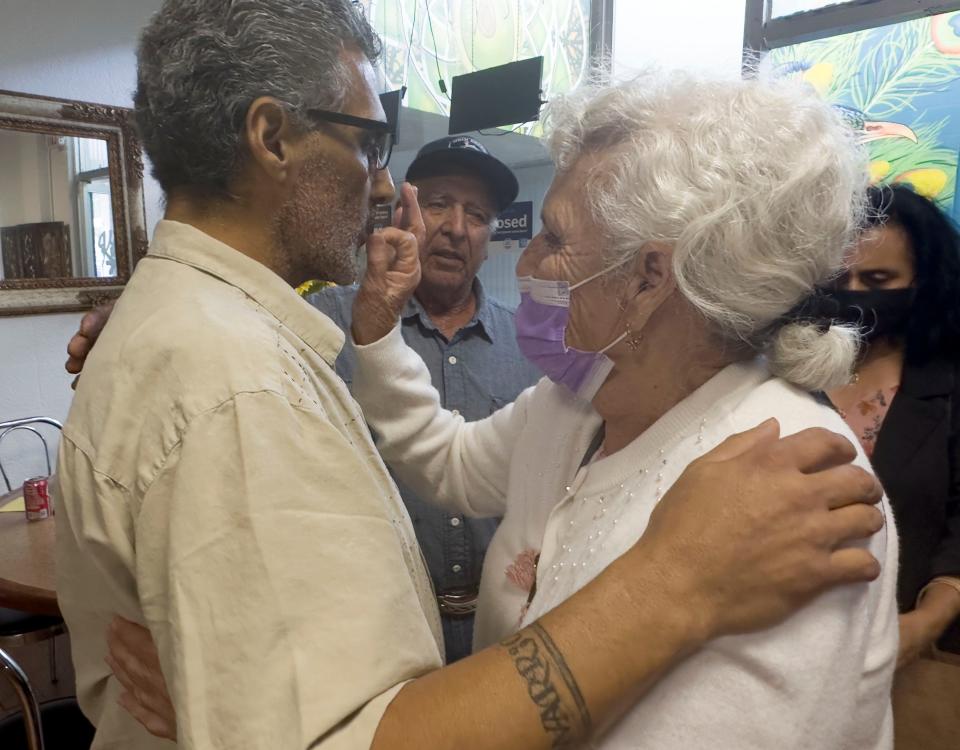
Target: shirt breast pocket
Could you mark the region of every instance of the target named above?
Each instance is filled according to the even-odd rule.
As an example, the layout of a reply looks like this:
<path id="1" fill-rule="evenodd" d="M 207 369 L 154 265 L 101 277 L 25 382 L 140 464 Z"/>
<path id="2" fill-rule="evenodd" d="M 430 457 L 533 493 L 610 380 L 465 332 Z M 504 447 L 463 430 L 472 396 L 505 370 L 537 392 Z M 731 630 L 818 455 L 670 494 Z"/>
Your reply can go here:
<path id="1" fill-rule="evenodd" d="M 488 416 L 491 415 L 505 406 L 512 402 L 513 399 L 496 395 L 492 392 L 489 396 L 489 407 Z"/>

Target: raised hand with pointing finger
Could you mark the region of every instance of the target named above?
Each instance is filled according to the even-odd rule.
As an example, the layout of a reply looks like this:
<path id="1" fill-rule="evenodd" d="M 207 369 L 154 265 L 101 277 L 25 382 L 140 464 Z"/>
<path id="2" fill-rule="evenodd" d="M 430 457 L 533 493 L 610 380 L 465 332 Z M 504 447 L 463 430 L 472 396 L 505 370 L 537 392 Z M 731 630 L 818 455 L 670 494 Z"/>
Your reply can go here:
<path id="1" fill-rule="evenodd" d="M 379 340 L 394 327 L 401 311 L 418 286 L 421 276 L 419 249 L 425 238 L 425 227 L 417 197 L 417 189 L 408 183 L 401 185 L 400 202 L 395 214 L 394 226 L 373 234 L 367 239 L 367 268 L 354 304 L 352 331 L 355 341 L 360 345 Z"/>

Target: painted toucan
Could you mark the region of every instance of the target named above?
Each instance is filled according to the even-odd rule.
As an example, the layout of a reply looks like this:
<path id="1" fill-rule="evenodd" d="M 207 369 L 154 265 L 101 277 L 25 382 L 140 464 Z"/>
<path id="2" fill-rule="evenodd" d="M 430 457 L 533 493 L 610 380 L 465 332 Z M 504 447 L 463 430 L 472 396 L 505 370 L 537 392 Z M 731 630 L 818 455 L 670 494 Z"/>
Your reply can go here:
<path id="1" fill-rule="evenodd" d="M 841 104 L 832 104 L 834 108 L 839 111 L 845 121 L 860 134 L 860 139 L 862 143 L 888 138 L 905 138 L 915 143 L 919 140 L 911 127 L 895 122 L 869 120 L 863 111 Z M 782 78 L 792 75 L 799 75 L 822 95 L 826 92 L 833 77 L 834 66 L 827 62 L 815 63 L 803 60 L 792 60 L 778 65 L 771 71 L 774 78 Z"/>
<path id="2" fill-rule="evenodd" d="M 918 166 L 890 177 L 895 165 L 883 157 L 885 149 L 881 146 L 871 149 L 874 157 L 869 166 L 871 184 L 876 184 L 885 181 L 909 184 L 920 194 L 933 199 L 942 192 L 949 180 L 947 173 L 938 166 Z M 869 120 L 863 111 L 841 104 L 832 104 L 859 136 L 860 143 L 869 143 L 889 139 L 905 139 L 913 143 L 918 143 L 918 137 L 910 127 L 896 122 Z M 816 63 L 800 60 L 793 60 L 776 66 L 771 72 L 775 79 L 797 74 L 824 97 L 830 89 L 834 75 L 834 65 L 827 61 Z"/>
<path id="3" fill-rule="evenodd" d="M 844 120 L 859 133 L 861 143 L 865 143 L 886 138 L 905 138 L 915 143 L 919 142 L 915 133 L 909 126 L 894 122 L 868 120 L 862 111 L 839 104 L 833 104 L 834 108 L 839 111 Z"/>

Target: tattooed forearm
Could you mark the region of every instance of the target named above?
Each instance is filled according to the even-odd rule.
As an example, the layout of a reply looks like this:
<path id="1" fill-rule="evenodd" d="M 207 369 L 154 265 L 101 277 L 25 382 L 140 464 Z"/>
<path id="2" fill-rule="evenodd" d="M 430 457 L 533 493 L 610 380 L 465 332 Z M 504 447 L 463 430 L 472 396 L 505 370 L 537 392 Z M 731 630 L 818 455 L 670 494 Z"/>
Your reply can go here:
<path id="1" fill-rule="evenodd" d="M 590 733 L 592 723 L 588 709 L 576 681 L 558 648 L 544 628 L 535 623 L 501 643 L 512 658 L 517 671 L 525 683 L 530 698 L 537 708 L 544 731 L 551 737 L 552 748 L 571 748 Z"/>

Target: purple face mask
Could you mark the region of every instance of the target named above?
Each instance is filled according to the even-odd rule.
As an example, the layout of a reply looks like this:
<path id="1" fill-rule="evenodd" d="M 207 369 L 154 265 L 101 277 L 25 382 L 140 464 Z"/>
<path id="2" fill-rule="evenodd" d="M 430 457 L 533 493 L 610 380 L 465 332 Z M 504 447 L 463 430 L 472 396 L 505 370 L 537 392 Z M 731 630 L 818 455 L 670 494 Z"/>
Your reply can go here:
<path id="1" fill-rule="evenodd" d="M 567 281 L 551 281 L 525 277 L 518 279 L 521 301 L 515 315 L 515 323 L 518 345 L 522 353 L 552 381 L 564 385 L 576 395 L 588 401 L 595 396 L 613 368 L 613 362 L 604 353 L 626 337 L 626 331 L 598 352 L 588 352 L 568 347 L 565 342 L 569 316 L 570 292 L 609 272 L 622 264 L 616 264 L 572 286 Z"/>

